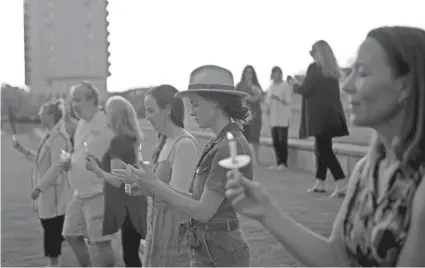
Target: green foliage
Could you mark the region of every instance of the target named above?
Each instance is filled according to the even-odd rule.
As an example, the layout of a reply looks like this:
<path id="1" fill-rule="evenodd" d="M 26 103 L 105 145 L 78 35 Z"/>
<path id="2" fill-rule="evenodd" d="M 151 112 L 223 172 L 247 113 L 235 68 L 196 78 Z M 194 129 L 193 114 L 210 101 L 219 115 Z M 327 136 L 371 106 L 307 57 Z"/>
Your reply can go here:
<path id="1" fill-rule="evenodd" d="M 134 107 L 139 118 L 145 118 L 145 117 L 144 97 L 150 88 L 133 88 L 122 92 L 115 92 L 110 94 L 111 96 L 116 95 L 122 96 L 123 97 L 129 101 L 133 106 Z"/>
<path id="2" fill-rule="evenodd" d="M 62 98 L 66 100 L 67 111 L 73 119 L 75 115 L 72 110 L 70 100 L 66 93 L 48 94 L 36 94 L 29 92 L 24 89 L 6 84 L 1 85 L 1 112 L 2 118 L 7 117 L 9 106 L 14 113 L 17 121 L 23 122 L 30 121 L 38 121 L 37 115 L 42 104 L 50 100 L 55 99 Z M 144 100 L 144 96 L 150 88 L 134 88 L 124 91 L 111 93 L 107 96 L 119 95 L 127 99 L 132 104 L 136 111 L 139 118 L 145 118 Z M 107 98 L 101 100 L 100 105 L 103 107 L 106 102 Z"/>

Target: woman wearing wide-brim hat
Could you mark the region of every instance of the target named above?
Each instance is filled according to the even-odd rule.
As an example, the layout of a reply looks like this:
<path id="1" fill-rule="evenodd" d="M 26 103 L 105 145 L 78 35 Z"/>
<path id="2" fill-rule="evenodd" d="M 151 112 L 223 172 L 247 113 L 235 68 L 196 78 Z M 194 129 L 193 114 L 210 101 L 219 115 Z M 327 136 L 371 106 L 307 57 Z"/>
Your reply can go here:
<path id="1" fill-rule="evenodd" d="M 201 128 L 210 129 L 216 136 L 205 148 L 196 166 L 195 176 L 190 195 L 178 192 L 161 183 L 152 171 L 148 168 L 143 166 L 139 169 L 129 167 L 129 172 L 123 171 L 118 174 L 125 180 L 138 183 L 142 187 L 146 187 L 156 195 L 160 196 L 166 202 L 190 216 L 191 220 L 180 225 L 180 239 L 189 243 L 190 250 L 191 266 L 250 266 L 250 251 L 249 246 L 241 230 L 238 218 L 232 205 L 225 196 L 226 174 L 227 170 L 218 164 L 220 160 L 229 157 L 229 148 L 225 133 L 230 132 L 235 138 L 239 153 L 251 156 L 249 145 L 242 132 L 241 123 L 248 121 L 250 117 L 250 112 L 244 101 L 248 94 L 236 91 L 234 85 L 232 72 L 218 66 L 208 65 L 195 69 L 191 74 L 188 90 L 176 94 L 176 98 L 190 98 L 191 107 L 191 114 Z M 240 169 L 245 177 L 253 178 L 253 167 L 251 163 Z"/>

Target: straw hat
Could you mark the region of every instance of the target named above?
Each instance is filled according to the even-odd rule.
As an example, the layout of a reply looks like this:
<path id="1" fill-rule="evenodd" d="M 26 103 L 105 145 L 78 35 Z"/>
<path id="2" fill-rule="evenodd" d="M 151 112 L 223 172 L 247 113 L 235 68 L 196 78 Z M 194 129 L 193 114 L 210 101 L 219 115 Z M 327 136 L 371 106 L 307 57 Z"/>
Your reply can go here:
<path id="1" fill-rule="evenodd" d="M 190 94 L 202 92 L 211 92 L 222 93 L 239 96 L 239 97 L 244 98 L 249 97 L 249 94 L 240 91 L 236 91 L 233 77 L 232 73 L 228 70 L 224 68 L 218 66 L 212 65 L 204 65 L 193 70 L 190 76 L 189 86 L 187 90 L 176 93 L 175 96 L 177 98 L 187 98 Z"/>

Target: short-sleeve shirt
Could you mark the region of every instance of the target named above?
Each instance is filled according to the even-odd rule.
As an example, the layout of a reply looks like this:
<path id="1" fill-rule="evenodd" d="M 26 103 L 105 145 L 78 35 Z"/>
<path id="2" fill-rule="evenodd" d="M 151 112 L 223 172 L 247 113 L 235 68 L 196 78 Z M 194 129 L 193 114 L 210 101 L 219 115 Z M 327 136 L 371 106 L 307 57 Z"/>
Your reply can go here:
<path id="1" fill-rule="evenodd" d="M 228 142 L 226 135 L 227 132 L 231 132 L 237 142 L 238 154 L 248 155 L 252 157 L 248 142 L 242 132 L 242 127 L 234 123 L 230 123 L 222 129 L 218 136 L 207 145 L 204 150 L 197 165 L 193 190 L 192 194 L 192 198 L 199 201 L 206 187 L 224 196 L 224 200 L 217 211 L 210 220 L 210 222 L 221 222 L 226 220 L 237 219 L 236 213 L 231 202 L 225 195 L 225 187 L 227 180 L 227 176 L 228 169 L 222 167 L 217 163 L 221 160 L 230 156 Z M 253 179 L 253 169 L 252 162 L 240 170 L 245 177 L 249 179 Z"/>
<path id="2" fill-rule="evenodd" d="M 125 193 L 124 185 L 118 188 L 111 185 L 105 181 L 104 189 L 105 197 L 105 210 L 103 228 L 104 235 L 107 235 L 115 233 L 120 229 L 126 217 L 129 217 L 133 225 L 142 237 L 145 237 L 146 231 L 147 198 L 144 196 L 130 196 Z M 136 139 L 125 135 L 121 135 L 113 138 L 108 149 L 102 159 L 102 168 L 107 172 L 111 172 L 111 159 L 117 159 L 121 160 L 127 164 L 134 164 L 137 162 L 136 147 Z"/>
<path id="3" fill-rule="evenodd" d="M 113 135 L 112 131 L 108 128 L 104 112 L 98 111 L 91 120 L 87 121 L 80 119 L 78 123 L 74 138 L 74 149 L 71 158 L 71 164 L 72 166 L 68 173 L 69 180 L 75 195 L 81 198 L 86 198 L 103 193 L 103 179 L 98 177 L 92 172 L 86 169 L 85 150 L 84 143 L 86 143 L 88 148 L 89 153 L 99 159 L 101 158 L 107 149 Z"/>

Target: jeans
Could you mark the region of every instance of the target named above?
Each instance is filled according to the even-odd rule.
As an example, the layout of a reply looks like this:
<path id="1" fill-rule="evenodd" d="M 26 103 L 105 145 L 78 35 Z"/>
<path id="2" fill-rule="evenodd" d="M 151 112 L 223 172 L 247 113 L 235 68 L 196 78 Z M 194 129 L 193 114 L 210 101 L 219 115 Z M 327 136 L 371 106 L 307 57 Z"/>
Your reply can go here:
<path id="1" fill-rule="evenodd" d="M 276 155 L 277 165 L 283 165 L 287 166 L 288 156 L 288 127 L 273 127 L 271 130 L 273 145 L 274 150 Z"/>
<path id="2" fill-rule="evenodd" d="M 198 229 L 194 229 L 195 233 L 199 242 L 198 246 L 190 245 L 190 255 L 191 261 L 190 263 L 191 267 L 245 267 L 250 266 L 250 248 L 240 229 L 229 232 L 205 231 Z"/>

